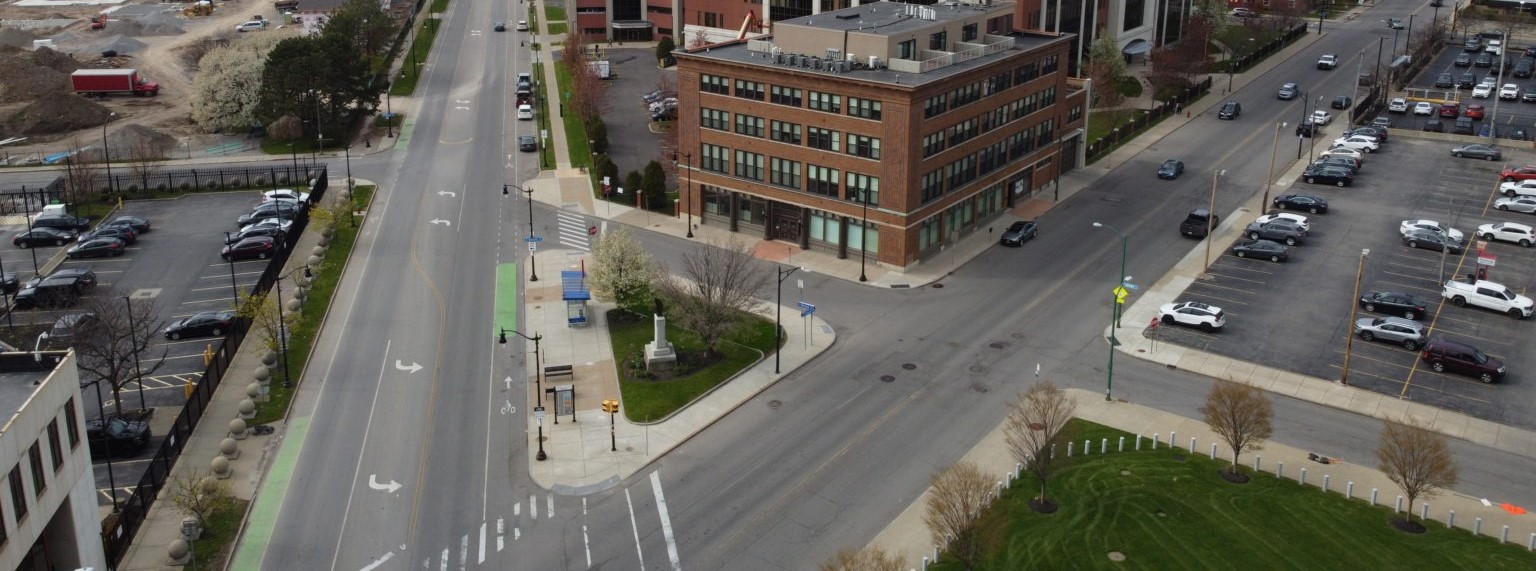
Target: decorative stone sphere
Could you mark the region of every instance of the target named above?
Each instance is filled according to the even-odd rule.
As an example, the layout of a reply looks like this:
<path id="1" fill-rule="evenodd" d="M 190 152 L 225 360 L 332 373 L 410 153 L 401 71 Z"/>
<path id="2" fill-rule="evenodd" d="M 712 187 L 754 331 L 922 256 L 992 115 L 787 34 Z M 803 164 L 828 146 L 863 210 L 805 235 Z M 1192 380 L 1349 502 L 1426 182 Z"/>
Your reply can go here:
<path id="1" fill-rule="evenodd" d="M 221 441 L 219 448 L 222 455 L 226 457 L 233 457 L 238 451 L 238 442 L 231 438 L 226 438 Z"/>
<path id="2" fill-rule="evenodd" d="M 247 385 L 246 391 L 246 395 L 252 399 L 258 398 L 262 395 L 263 389 L 260 383 L 252 382 Z"/>
<path id="3" fill-rule="evenodd" d="M 275 365 L 278 359 L 277 351 L 269 350 L 261 357 L 262 364 L 268 367 Z"/>
<path id="4" fill-rule="evenodd" d="M 176 538 L 168 545 L 167 552 L 168 557 L 174 560 L 180 560 L 187 557 L 190 551 L 188 542 L 180 538 Z"/>
<path id="5" fill-rule="evenodd" d="M 238 404 L 238 409 L 243 419 L 244 418 L 248 418 L 254 414 L 256 406 L 253 400 L 249 398 L 243 398 Z"/>

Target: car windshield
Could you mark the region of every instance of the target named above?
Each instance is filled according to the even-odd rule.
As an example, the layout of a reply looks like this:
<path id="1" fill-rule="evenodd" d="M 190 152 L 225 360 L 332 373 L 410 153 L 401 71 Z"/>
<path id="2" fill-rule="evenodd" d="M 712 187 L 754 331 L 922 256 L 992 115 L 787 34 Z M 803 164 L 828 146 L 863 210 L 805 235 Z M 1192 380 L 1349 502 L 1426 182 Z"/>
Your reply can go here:
<path id="1" fill-rule="evenodd" d="M 1489 357 L 1479 350 L 1473 348 L 1472 357 L 1476 362 L 1481 364 L 1489 362 Z"/>
<path id="2" fill-rule="evenodd" d="M 108 421 L 104 432 L 108 435 L 115 438 L 127 435 L 129 431 L 129 424 L 124 420 L 119 418 L 115 418 Z"/>

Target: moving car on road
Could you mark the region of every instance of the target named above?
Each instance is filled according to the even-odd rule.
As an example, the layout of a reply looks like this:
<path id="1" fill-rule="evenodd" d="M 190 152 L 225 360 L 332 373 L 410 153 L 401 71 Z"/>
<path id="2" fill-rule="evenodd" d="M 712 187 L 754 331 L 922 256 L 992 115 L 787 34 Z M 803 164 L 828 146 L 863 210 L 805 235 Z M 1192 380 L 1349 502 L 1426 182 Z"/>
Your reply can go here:
<path id="1" fill-rule="evenodd" d="M 1185 165 L 1181 160 L 1175 159 L 1168 159 L 1160 165 L 1157 175 L 1159 179 L 1170 180 L 1175 180 L 1185 169 Z"/>
<path id="2" fill-rule="evenodd" d="M 1299 86 L 1295 83 L 1284 83 L 1279 89 L 1277 93 L 1278 100 L 1291 100 L 1296 98 L 1299 93 Z"/>
<path id="3" fill-rule="evenodd" d="M 1037 236 L 1038 232 L 1038 225 L 1036 221 L 1032 220 L 1025 221 L 1017 221 L 1011 224 L 1004 232 L 1001 237 L 1000 243 L 1005 246 L 1019 246 Z"/>

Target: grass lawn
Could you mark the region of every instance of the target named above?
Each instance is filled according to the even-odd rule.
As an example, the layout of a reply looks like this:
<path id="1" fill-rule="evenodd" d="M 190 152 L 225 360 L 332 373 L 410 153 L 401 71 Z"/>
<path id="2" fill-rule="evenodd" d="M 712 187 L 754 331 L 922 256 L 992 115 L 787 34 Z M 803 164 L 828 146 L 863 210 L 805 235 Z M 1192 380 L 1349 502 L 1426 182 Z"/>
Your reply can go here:
<path id="1" fill-rule="evenodd" d="M 1122 76 L 1115 79 L 1115 89 L 1121 95 L 1128 98 L 1133 98 L 1138 97 L 1143 93 L 1143 88 L 1139 81 L 1134 77 L 1128 76 Z"/>
<path id="2" fill-rule="evenodd" d="M 566 20 L 566 12 L 564 8 L 560 6 L 548 6 L 546 5 L 544 9 L 545 18 L 550 22 L 557 22 Z"/>
<path id="3" fill-rule="evenodd" d="M 552 22 L 547 25 L 548 29 L 548 34 L 555 35 L 565 34 L 567 31 L 567 23 L 563 22 Z"/>
<path id="4" fill-rule="evenodd" d="M 428 19 L 417 29 L 415 38 L 410 45 L 407 51 L 401 54 L 403 72 L 390 83 L 389 93 L 393 96 L 408 96 L 412 94 L 420 77 L 420 68 L 417 63 L 426 61 L 437 30 L 437 19 Z"/>
<path id="5" fill-rule="evenodd" d="M 774 323 L 769 320 L 752 314 L 749 323 L 717 345 L 722 357 L 701 367 L 698 362 L 702 355 L 703 345 L 698 336 L 668 321 L 667 338 L 675 347 L 679 355 L 678 372 L 684 376 L 666 380 L 647 380 L 636 378 L 634 371 L 635 359 L 639 359 L 639 369 L 643 370 L 644 344 L 652 340 L 652 319 L 616 309 L 608 312 L 609 333 L 619 371 L 623 408 L 627 418 L 634 422 L 650 422 L 659 420 L 684 406 L 771 352 L 775 344 Z"/>
<path id="6" fill-rule="evenodd" d="M 1164 448 L 1142 451 L 1084 457 L 1053 477 L 1049 495 L 1061 508 L 1052 515 L 1036 514 L 1026 504 L 1038 490 L 1027 473 L 990 508 L 980 524 L 989 530 L 977 569 L 1459 569 L 1536 569 L 1536 556 L 1513 544 L 1499 545 L 1495 540 L 1427 521 L 1428 531 L 1420 536 L 1398 532 L 1389 524 L 1390 510 L 1312 486 L 1275 478 L 1272 473 L 1256 474 L 1248 484 L 1229 484 L 1216 473 L 1227 463 Z M 1133 435 L 1091 423 L 1073 421 L 1080 431 L 1074 441 L 1109 439 L 1111 447 L 1122 434 L 1131 449 Z M 964 568 L 951 556 L 943 554 L 934 569 L 955 570 Z M 1112 563 L 1109 552 L 1125 554 L 1124 562 Z M 1313 482 L 1321 480 L 1321 471 L 1313 470 Z M 1385 497 L 1391 498 L 1397 490 L 1382 490 Z"/>
<path id="7" fill-rule="evenodd" d="M 567 134 L 566 141 L 572 166 L 585 167 L 592 167 L 592 157 L 587 138 L 583 135 L 586 131 L 584 123 L 576 112 L 566 113 L 560 118 Z M 566 94 L 572 92 L 574 81 L 572 76 L 564 63 L 557 60 L 555 63 L 557 80 L 561 97 L 566 98 Z M 550 107 L 558 109 L 558 104 Z M 550 116 L 546 109 L 545 116 Z"/>
<path id="8" fill-rule="evenodd" d="M 241 522 L 250 502 L 236 498 L 229 498 L 230 504 L 208 518 L 208 527 L 204 529 L 201 538 L 193 543 L 193 552 L 197 567 L 204 569 L 223 569 L 238 533 Z"/>
<path id="9" fill-rule="evenodd" d="M 1095 110 L 1090 112 L 1089 129 L 1087 135 L 1087 141 L 1091 142 L 1109 135 L 1113 129 L 1127 123 L 1131 118 L 1145 114 L 1145 110 L 1133 109 L 1115 109 L 1111 110 Z"/>

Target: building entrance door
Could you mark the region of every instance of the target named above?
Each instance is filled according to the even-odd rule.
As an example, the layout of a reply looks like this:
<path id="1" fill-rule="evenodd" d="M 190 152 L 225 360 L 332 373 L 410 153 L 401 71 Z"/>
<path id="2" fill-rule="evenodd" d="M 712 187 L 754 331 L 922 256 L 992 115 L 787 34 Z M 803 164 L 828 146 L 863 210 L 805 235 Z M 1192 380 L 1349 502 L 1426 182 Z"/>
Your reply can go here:
<path id="1" fill-rule="evenodd" d="M 802 207 L 778 202 L 772 204 L 772 215 L 770 229 L 770 240 L 780 240 L 799 244 L 803 230 L 802 215 Z"/>

